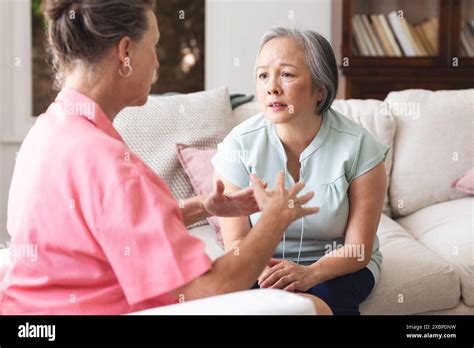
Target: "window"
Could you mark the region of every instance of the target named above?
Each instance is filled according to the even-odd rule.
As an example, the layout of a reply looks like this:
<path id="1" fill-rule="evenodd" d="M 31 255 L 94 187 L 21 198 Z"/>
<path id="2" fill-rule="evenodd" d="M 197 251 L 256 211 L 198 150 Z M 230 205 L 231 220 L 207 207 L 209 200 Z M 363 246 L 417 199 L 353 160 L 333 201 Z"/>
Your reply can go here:
<path id="1" fill-rule="evenodd" d="M 151 93 L 158 94 L 168 92 L 188 93 L 204 90 L 204 76 L 205 0 L 157 0 L 156 11 L 161 35 L 161 39 L 158 48 L 158 56 L 160 63 L 159 80 L 152 88 Z M 32 40 L 33 86 L 33 114 L 38 115 L 44 112 L 57 93 L 53 88 L 53 82 L 52 71 L 45 48 L 46 40 L 45 30 L 46 26 L 41 11 L 41 0 L 32 0 Z"/>

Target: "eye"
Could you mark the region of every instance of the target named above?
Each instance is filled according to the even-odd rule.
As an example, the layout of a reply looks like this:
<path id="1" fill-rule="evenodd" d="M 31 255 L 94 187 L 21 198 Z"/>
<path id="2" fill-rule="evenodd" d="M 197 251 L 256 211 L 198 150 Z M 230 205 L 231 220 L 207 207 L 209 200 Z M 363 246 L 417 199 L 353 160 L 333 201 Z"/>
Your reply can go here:
<path id="1" fill-rule="evenodd" d="M 286 72 L 283 72 L 282 75 L 284 77 L 292 77 L 295 76 L 291 74 Z"/>
<path id="2" fill-rule="evenodd" d="M 258 78 L 261 79 L 265 79 L 267 77 L 267 73 L 262 73 L 258 75 Z"/>

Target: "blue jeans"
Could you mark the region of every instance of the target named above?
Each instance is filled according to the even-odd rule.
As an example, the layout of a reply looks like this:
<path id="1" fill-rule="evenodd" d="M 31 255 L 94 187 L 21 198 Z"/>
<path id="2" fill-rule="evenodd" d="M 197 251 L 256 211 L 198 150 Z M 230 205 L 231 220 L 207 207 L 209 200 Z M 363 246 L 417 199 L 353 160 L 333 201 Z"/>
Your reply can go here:
<path id="1" fill-rule="evenodd" d="M 359 306 L 368 296 L 374 287 L 375 281 L 371 271 L 367 268 L 320 283 L 306 291 L 306 293 L 316 296 L 324 301 L 331 309 L 334 315 L 360 315 Z M 254 284 L 253 289 L 259 288 L 258 284 Z"/>

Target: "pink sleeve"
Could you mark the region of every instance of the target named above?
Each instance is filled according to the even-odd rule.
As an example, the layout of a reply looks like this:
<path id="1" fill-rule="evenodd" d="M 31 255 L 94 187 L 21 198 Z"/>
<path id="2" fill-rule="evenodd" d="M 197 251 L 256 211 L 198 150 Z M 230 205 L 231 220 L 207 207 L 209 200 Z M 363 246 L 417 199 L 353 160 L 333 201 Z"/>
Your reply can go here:
<path id="1" fill-rule="evenodd" d="M 107 200 L 104 209 L 101 226 L 96 233 L 96 237 L 110 264 L 130 305 L 158 296 L 163 295 L 188 283 L 206 272 L 210 269 L 212 262 L 205 253 L 203 242 L 189 234 L 183 223 L 177 202 L 161 180 L 156 183 L 145 175 L 141 175 L 129 180 L 116 189 Z"/>

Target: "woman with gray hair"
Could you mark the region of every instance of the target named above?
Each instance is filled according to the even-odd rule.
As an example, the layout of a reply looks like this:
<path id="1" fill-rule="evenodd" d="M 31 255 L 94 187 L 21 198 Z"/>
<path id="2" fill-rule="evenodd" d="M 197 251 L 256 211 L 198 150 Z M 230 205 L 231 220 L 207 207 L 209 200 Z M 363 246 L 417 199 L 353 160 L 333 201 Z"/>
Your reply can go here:
<path id="1" fill-rule="evenodd" d="M 359 314 L 359 305 L 371 292 L 378 280 L 382 259 L 376 232 L 381 215 L 386 185 L 385 171 L 383 162 L 389 147 L 379 143 L 362 127 L 330 108 L 338 88 L 338 73 L 333 50 L 325 38 L 313 31 L 277 27 L 263 35 L 255 70 L 257 96 L 262 112 L 234 128 L 222 143 L 213 159 L 216 180 L 222 180 L 230 193 L 249 186 L 249 175 L 255 174 L 268 183 L 272 183 L 280 170 L 284 171 L 286 185 L 306 185 L 304 190 L 312 190 L 316 194 L 308 203 L 321 207 L 319 214 L 304 217 L 290 225 L 283 237 L 273 258 L 260 276 L 256 287 L 281 289 L 312 294 L 323 300 L 335 314 Z M 254 213 L 249 217 L 230 217 L 220 218 L 225 247 L 229 250 L 239 245 L 262 217 L 262 213 Z M 239 152 L 239 159 L 228 155 Z"/>
<path id="2" fill-rule="evenodd" d="M 3 314 L 121 314 L 249 288 L 264 269 L 288 225 L 303 216 L 316 213 L 318 208 L 301 208 L 313 195 L 309 192 L 297 198 L 303 185 L 293 185 L 288 191 L 283 184 L 283 174 L 276 178 L 276 187 L 269 192 L 256 176 L 252 176 L 252 186 L 231 194 L 224 194 L 224 184 L 218 181 L 212 194 L 190 198 L 180 208 L 163 181 L 128 148 L 112 125 L 113 118 L 125 107 L 145 104 L 159 64 L 155 50 L 160 37 L 153 0 L 45 0 L 44 10 L 48 25 L 49 46 L 52 54 L 58 83 L 62 88 L 56 99 L 39 118 L 26 137 L 18 154 L 10 189 L 7 227 L 10 234 L 12 249 L 34 246 L 38 255 L 34 262 L 28 258 L 14 257 L 0 287 L 0 302 Z M 206 254 L 202 242 L 188 234 L 185 226 L 211 215 L 226 216 L 247 215 L 260 210 L 262 217 L 242 243 L 238 255 L 228 254 L 212 262 Z M 318 313 L 325 313 L 327 306 L 319 299 L 307 295 L 313 302 Z M 287 201 L 297 202 L 291 209 Z"/>

